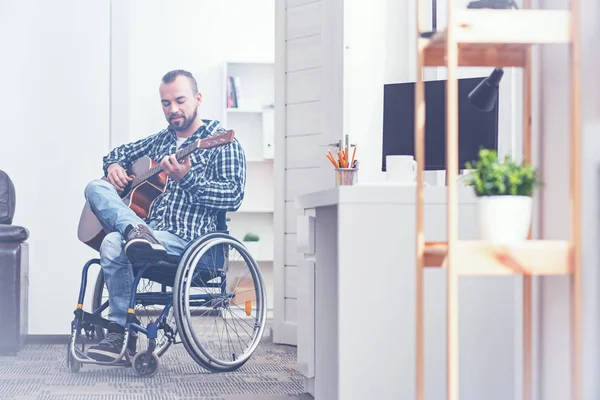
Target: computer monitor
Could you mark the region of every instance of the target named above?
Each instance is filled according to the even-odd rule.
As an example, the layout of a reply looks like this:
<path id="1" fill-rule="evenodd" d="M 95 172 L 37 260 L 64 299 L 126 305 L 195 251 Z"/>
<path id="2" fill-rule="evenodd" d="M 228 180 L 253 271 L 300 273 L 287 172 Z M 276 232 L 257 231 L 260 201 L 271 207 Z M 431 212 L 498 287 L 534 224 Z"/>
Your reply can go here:
<path id="1" fill-rule="evenodd" d="M 458 150 L 458 169 L 466 169 L 465 162 L 477 160 L 480 148 L 497 149 L 498 145 L 498 100 L 493 110 L 485 112 L 470 104 L 467 96 L 485 77 L 479 78 L 467 78 L 458 80 L 458 123 L 459 129 Z M 382 171 L 386 171 L 386 155 L 415 155 L 415 82 L 384 85 L 383 139 L 382 164 Z M 425 119 L 425 170 L 446 170 L 446 80 L 425 81 L 426 114 Z"/>

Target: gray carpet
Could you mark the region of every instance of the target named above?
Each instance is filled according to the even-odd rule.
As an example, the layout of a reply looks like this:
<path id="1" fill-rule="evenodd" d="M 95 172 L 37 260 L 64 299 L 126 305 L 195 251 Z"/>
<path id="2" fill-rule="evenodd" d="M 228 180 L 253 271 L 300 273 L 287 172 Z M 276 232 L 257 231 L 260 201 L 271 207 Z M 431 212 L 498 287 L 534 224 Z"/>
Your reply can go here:
<path id="1" fill-rule="evenodd" d="M 295 370 L 296 347 L 273 344 L 270 337 L 265 337 L 250 360 L 240 369 L 231 373 L 212 373 L 203 369 L 193 361 L 181 344 L 173 345 L 160 360 L 160 366 L 157 375 L 151 378 L 139 378 L 131 368 L 84 365 L 79 373 L 72 373 L 66 366 L 66 345 L 28 345 L 15 357 L 0 357 L 0 399 L 66 399 L 106 399 L 110 400 L 153 399 L 269 400 L 311 399 L 306 395 L 302 395 L 303 387 L 301 375 Z"/>

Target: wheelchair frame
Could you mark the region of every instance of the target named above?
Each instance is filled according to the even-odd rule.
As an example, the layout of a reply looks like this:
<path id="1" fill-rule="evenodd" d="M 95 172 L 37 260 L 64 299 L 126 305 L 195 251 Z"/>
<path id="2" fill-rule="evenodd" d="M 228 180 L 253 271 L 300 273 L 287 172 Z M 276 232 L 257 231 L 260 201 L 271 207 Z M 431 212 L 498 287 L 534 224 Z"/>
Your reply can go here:
<path id="1" fill-rule="evenodd" d="M 158 372 L 159 358 L 175 341 L 178 333 L 181 337 L 181 341 L 189 354 L 198 364 L 213 372 L 226 372 L 238 369 L 250 358 L 262 338 L 266 319 L 266 292 L 259 266 L 240 241 L 229 235 L 223 212 L 218 217 L 217 231 L 206 234 L 190 242 L 180 255 L 168 254 L 163 261 L 156 263 L 133 263 L 134 275 L 127 318 L 124 330 L 124 341 L 119 357 L 113 361 L 98 361 L 87 356 L 84 351 L 77 348 L 79 337 L 83 348 L 86 340 L 92 341 L 100 336 L 99 329 L 106 329 L 111 322 L 100 315 L 109 307 L 108 299 L 90 313 L 83 310 L 89 268 L 95 264 L 100 265 L 100 258 L 93 258 L 84 264 L 77 305 L 71 325 L 71 336 L 67 350 L 67 366 L 74 372 L 78 372 L 83 364 L 93 364 L 111 366 L 131 366 L 139 376 L 152 376 Z M 208 250 L 213 246 L 218 246 L 223 244 L 235 247 L 242 255 L 258 287 L 257 300 L 258 326 L 254 327 L 255 332 L 252 343 L 245 357 L 236 362 L 225 362 L 217 360 L 205 351 L 197 342 L 198 338 L 193 331 L 189 332 L 184 326 L 178 326 L 184 315 L 174 303 L 182 304 L 180 283 L 183 283 L 187 292 L 200 275 L 190 277 L 184 273 L 191 268 L 196 268 Z M 158 318 L 144 327 L 137 320 L 134 313 L 136 304 L 157 305 L 164 306 Z M 235 293 L 227 293 L 226 289 L 227 281 L 222 272 L 226 269 L 221 266 L 220 283 L 203 282 L 202 287 L 220 289 L 220 301 L 223 305 L 235 298 Z M 141 333 L 147 336 L 149 343 L 148 348 L 132 356 L 127 349 L 131 335 L 136 337 Z M 171 282 L 168 269 L 176 268 L 171 293 L 166 293 L 164 280 L 154 279 L 146 274 L 153 268 L 166 275 L 161 276 Z M 147 279 L 162 285 L 162 293 L 138 293 L 137 288 L 141 279 Z M 208 294 L 189 295 L 188 306 L 202 306 L 211 301 L 213 296 Z M 157 355 L 155 351 L 158 332 L 163 329 L 167 342 Z M 176 315 L 176 332 L 164 321 L 173 307 Z M 226 254 L 223 260 L 224 266 L 228 262 Z M 186 313 L 189 319 L 189 308 Z"/>

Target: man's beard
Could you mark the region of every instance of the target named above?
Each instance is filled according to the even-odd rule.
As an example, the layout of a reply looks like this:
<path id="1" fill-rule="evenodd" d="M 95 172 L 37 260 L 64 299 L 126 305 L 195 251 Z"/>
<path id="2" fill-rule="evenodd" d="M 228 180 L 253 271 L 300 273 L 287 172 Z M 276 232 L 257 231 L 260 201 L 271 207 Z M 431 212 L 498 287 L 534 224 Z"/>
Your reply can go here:
<path id="1" fill-rule="evenodd" d="M 183 115 L 178 116 L 182 118 L 182 122 L 180 126 L 173 124 L 170 119 L 169 121 L 169 126 L 176 131 L 184 131 L 189 128 L 194 121 L 195 121 L 197 114 L 197 109 L 194 109 L 194 114 L 193 112 L 192 118 L 188 119 Z"/>

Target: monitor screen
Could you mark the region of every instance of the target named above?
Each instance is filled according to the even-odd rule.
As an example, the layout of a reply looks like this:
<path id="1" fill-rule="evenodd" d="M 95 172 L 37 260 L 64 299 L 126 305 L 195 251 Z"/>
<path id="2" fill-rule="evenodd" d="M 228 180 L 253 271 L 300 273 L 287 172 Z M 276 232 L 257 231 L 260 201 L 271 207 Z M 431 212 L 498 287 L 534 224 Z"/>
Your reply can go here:
<path id="1" fill-rule="evenodd" d="M 476 160 L 480 148 L 498 149 L 498 100 L 493 110 L 484 112 L 469 103 L 468 95 L 484 78 L 467 78 L 458 80 L 458 98 L 459 152 L 458 156 L 459 162 L 458 169 L 465 169 L 466 162 Z M 386 155 L 410 155 L 415 156 L 414 124 L 415 102 L 415 82 L 388 84 L 384 85 L 383 143 L 382 162 L 382 171 L 386 171 Z M 446 170 L 446 80 L 425 81 L 426 118 L 425 137 L 425 170 Z"/>

